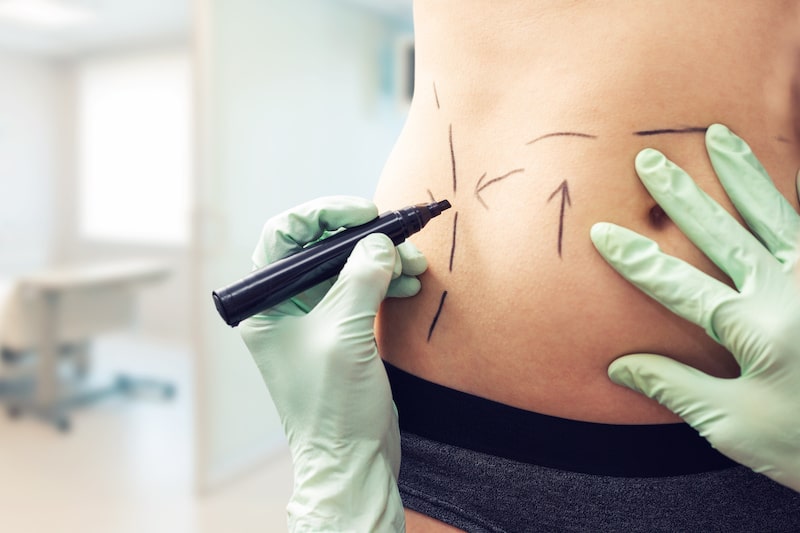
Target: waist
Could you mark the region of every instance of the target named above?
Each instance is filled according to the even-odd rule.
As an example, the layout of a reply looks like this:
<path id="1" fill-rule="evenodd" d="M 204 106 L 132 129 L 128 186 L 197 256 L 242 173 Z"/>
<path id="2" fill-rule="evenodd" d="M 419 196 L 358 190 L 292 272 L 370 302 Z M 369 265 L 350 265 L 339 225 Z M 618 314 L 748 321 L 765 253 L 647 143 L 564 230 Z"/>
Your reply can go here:
<path id="1" fill-rule="evenodd" d="M 685 475 L 729 468 L 737 464 L 715 450 L 694 430 L 686 424 L 615 425 L 590 423 L 549 416 L 516 408 L 448 388 L 419 378 L 387 364 L 386 368 L 399 414 L 400 429 L 435 441 L 511 460 L 567 471 L 618 477 L 657 477 Z"/>
<path id="2" fill-rule="evenodd" d="M 455 0 L 415 0 L 415 106 L 435 105 L 444 112 L 455 109 L 462 121 L 469 114 L 477 127 L 500 114 L 515 114 L 527 122 L 532 114 L 555 117 L 598 118 L 636 104 L 643 94 L 656 105 L 652 117 L 660 119 L 673 110 L 688 109 L 703 110 L 726 101 L 742 108 L 742 97 L 751 103 L 771 101 L 769 113 L 785 114 L 787 99 L 784 89 L 796 68 L 800 31 L 800 4 L 795 0 L 730 5 L 722 0 L 701 2 L 689 0 L 637 3 L 620 0 L 601 2 L 554 2 L 547 0 L 478 0 L 466 3 Z"/>
<path id="3" fill-rule="evenodd" d="M 658 209 L 634 173 L 633 160 L 640 148 L 656 147 L 689 172 L 701 188 L 730 211 L 734 211 L 709 164 L 702 132 L 712 122 L 723 122 L 748 141 L 781 192 L 797 207 L 794 180 L 800 161 L 800 139 L 795 130 L 798 103 L 790 97 L 796 59 L 783 29 L 761 39 L 757 30 L 790 3 L 772 4 L 770 14 L 753 18 L 737 9 L 725 13 L 736 19 L 717 22 L 705 32 L 709 19 L 697 18 L 683 25 L 685 4 L 659 3 L 656 8 L 671 12 L 653 28 L 653 18 L 640 12 L 638 22 L 613 18 L 610 40 L 598 40 L 604 28 L 600 14 L 582 20 L 592 28 L 585 33 L 552 26 L 490 32 L 499 48 L 483 56 L 479 49 L 493 44 L 471 34 L 459 37 L 448 32 L 471 31 L 485 21 L 450 7 L 452 18 L 426 15 L 428 9 L 445 9 L 445 3 L 418 1 L 418 44 L 414 102 L 404 129 L 384 169 L 374 197 L 382 210 L 433 199 L 449 199 L 453 207 L 412 238 L 429 260 L 418 297 L 385 301 L 376 322 L 380 354 L 390 363 L 431 381 L 519 408 L 570 419 L 618 424 L 671 422 L 678 418 L 651 400 L 611 383 L 606 374 L 607 364 L 620 355 L 639 352 L 661 353 L 720 377 L 735 377 L 739 369 L 728 353 L 697 327 L 675 316 L 623 280 L 597 255 L 588 236 L 594 222 L 613 221 L 654 239 L 663 249 L 727 283 L 727 279 Z M 478 2 L 494 16 L 504 11 Z M 553 31 L 551 45 L 539 42 Z M 435 43 L 438 35 L 451 44 Z"/>
<path id="4" fill-rule="evenodd" d="M 635 111 L 620 109 L 616 115 L 582 123 L 564 125 L 544 119 L 535 132 L 526 130 L 516 121 L 495 117 L 480 131 L 462 125 L 458 116 L 445 120 L 437 111 L 412 113 L 379 182 L 375 200 L 382 209 L 447 198 L 454 206 L 411 239 L 428 258 L 429 270 L 421 277 L 422 291 L 414 298 L 385 301 L 376 322 L 380 353 L 392 364 L 444 385 L 521 408 L 567 418 L 608 423 L 662 423 L 678 419 L 665 408 L 608 380 L 605 368 L 615 358 L 628 353 L 648 352 L 671 356 L 712 375 L 734 378 L 739 370 L 731 356 L 699 328 L 674 315 L 623 280 L 599 257 L 588 236 L 593 222 L 612 221 L 656 240 L 664 251 L 725 282 L 726 278 L 658 209 L 634 173 L 633 160 L 640 148 L 655 146 L 684 168 L 710 196 L 734 212 L 707 159 L 703 131 L 709 122 L 725 122 L 749 142 L 781 192 L 797 207 L 793 181 L 800 162 L 797 140 L 787 119 L 768 123 L 753 119 L 753 109 L 731 108 L 724 112 L 715 108 L 699 118 L 688 112 L 680 121 L 640 122 Z"/>

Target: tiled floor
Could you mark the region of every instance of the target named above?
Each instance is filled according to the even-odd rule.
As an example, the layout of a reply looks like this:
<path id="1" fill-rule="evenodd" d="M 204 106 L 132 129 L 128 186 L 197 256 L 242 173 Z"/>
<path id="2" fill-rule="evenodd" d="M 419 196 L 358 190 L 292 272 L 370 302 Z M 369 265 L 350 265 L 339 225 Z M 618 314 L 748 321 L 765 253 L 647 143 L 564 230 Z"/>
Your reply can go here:
<path id="1" fill-rule="evenodd" d="M 27 418 L 12 421 L 0 411 L 0 531 L 12 533 L 99 533 L 168 532 L 172 533 L 285 532 L 285 508 L 291 489 L 291 466 L 287 452 L 283 452 L 254 471 L 201 498 L 195 497 L 192 478 L 193 450 L 190 358 L 187 350 L 121 336 L 95 342 L 93 374 L 98 382 L 108 382 L 120 367 L 137 374 L 167 379 L 176 384 L 178 393 L 170 402 L 152 398 L 109 398 L 74 412 L 71 417 L 72 430 L 64 434 L 38 420 Z"/>

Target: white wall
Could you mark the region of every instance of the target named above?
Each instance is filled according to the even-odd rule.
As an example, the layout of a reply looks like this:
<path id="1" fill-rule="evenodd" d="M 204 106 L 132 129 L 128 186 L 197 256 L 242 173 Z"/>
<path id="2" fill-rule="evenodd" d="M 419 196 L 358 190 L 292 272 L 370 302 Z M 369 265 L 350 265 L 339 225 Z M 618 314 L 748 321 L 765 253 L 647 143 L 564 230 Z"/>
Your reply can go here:
<path id="1" fill-rule="evenodd" d="M 260 461 L 283 442 L 282 431 L 262 381 L 236 331 L 227 327 L 215 313 L 210 296 L 211 291 L 246 274 L 250 268 L 250 255 L 266 219 L 298 203 L 326 194 L 353 194 L 370 197 L 384 163 L 405 117 L 392 92 L 391 66 L 381 62 L 391 57 L 394 40 L 409 30 L 406 26 L 331 0 L 200 0 L 198 8 L 198 87 L 199 106 L 198 167 L 200 174 L 196 211 L 195 289 L 195 346 L 199 356 L 196 413 L 198 485 L 201 492 Z"/>
<path id="2" fill-rule="evenodd" d="M 69 134 L 65 140 L 70 158 L 60 176 L 59 196 L 62 200 L 59 215 L 56 260 L 69 263 L 110 260 L 134 257 L 144 257 L 156 259 L 169 266 L 172 272 L 168 279 L 157 284 L 143 288 L 138 297 L 137 331 L 152 338 L 175 343 L 189 344 L 191 337 L 190 260 L 189 256 L 190 244 L 174 245 L 122 242 L 89 239 L 81 235 L 78 222 L 80 205 L 78 193 L 79 179 L 77 170 L 78 160 L 75 154 L 79 151 L 76 116 L 71 116 L 69 120 Z M 191 57 L 188 40 L 171 39 L 140 46 L 112 48 L 73 58 L 69 64 L 69 77 L 63 89 L 69 93 L 69 109 L 74 113 L 78 112 L 79 96 L 76 92 L 78 70 L 86 63 L 90 64 L 95 61 L 112 62 L 117 59 L 124 63 L 140 57 L 158 56 L 162 55 L 169 58 Z M 146 203 L 138 207 L 142 217 L 146 217 L 148 207 Z M 158 189 L 151 189 L 148 194 L 159 195 Z M 191 128 L 192 124 L 186 124 L 186 128 Z"/>
<path id="3" fill-rule="evenodd" d="M 144 289 L 139 298 L 137 331 L 148 336 L 179 343 L 188 343 L 190 322 L 188 246 L 155 246 L 86 241 L 78 234 L 78 208 L 75 131 L 76 96 L 75 91 L 75 68 L 82 58 L 55 60 L 45 56 L 0 50 L 0 277 L 9 279 L 37 269 L 61 263 L 76 263 L 133 257 L 159 258 L 175 270 L 170 280 Z M 187 44 L 168 42 L 153 47 L 189 55 Z M 109 56 L 131 54 L 129 49 L 105 53 Z"/>
<path id="4" fill-rule="evenodd" d="M 63 149 L 67 103 L 64 89 L 66 76 L 64 69 L 56 63 L 23 54 L 0 51 L 0 276 L 9 277 L 47 264 L 51 258 L 56 201 L 55 188 L 56 178 L 62 169 L 65 156 Z"/>

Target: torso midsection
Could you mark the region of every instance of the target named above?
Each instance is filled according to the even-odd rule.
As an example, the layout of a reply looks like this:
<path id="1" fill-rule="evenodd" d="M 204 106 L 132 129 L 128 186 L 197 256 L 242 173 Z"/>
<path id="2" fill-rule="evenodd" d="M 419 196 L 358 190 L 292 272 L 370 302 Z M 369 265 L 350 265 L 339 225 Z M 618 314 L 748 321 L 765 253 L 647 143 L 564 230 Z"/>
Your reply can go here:
<path id="1" fill-rule="evenodd" d="M 613 384 L 606 375 L 607 364 L 622 354 L 642 352 L 665 354 L 719 377 L 734 377 L 738 369 L 732 357 L 700 328 L 677 317 L 624 281 L 602 260 L 589 239 L 590 225 L 601 220 L 619 223 L 656 240 L 663 249 L 722 279 L 726 279 L 657 208 L 635 175 L 633 159 L 642 147 L 656 147 L 689 172 L 706 192 L 733 211 L 707 160 L 702 129 L 715 122 L 724 123 L 747 140 L 783 194 L 797 207 L 793 184 L 800 162 L 791 88 L 798 44 L 783 17 L 770 22 L 768 14 L 719 16 L 712 25 L 698 13 L 693 27 L 675 2 L 647 3 L 649 15 L 629 10 L 613 24 L 593 6 L 583 6 L 563 17 L 551 13 L 525 25 L 518 22 L 492 32 L 491 19 L 478 28 L 467 12 L 447 21 L 425 10 L 447 9 L 438 1 L 416 7 L 417 63 L 414 99 L 406 125 L 384 170 L 375 197 L 381 210 L 446 198 L 453 206 L 412 239 L 430 262 L 418 297 L 386 300 L 377 320 L 380 355 L 395 365 L 437 383 L 522 408 L 567 418 L 614 423 L 654 423 L 674 421 L 676 417 L 650 400 Z"/>

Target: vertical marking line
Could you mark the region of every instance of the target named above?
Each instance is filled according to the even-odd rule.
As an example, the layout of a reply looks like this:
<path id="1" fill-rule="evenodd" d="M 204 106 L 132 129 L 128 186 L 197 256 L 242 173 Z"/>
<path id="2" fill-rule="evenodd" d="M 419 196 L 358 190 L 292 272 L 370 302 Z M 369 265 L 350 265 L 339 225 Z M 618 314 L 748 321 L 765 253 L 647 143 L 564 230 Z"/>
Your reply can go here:
<path id="1" fill-rule="evenodd" d="M 455 213 L 453 224 L 452 240 L 450 257 L 449 266 L 449 271 L 452 272 L 453 268 L 454 257 L 456 242 L 457 230 L 458 212 Z"/>
<path id="2" fill-rule="evenodd" d="M 457 189 L 456 166 L 454 151 L 453 141 L 452 124 L 450 124 L 449 129 L 449 144 L 451 159 L 451 163 L 453 186 L 453 193 L 455 194 Z"/>
<path id="3" fill-rule="evenodd" d="M 445 289 L 442 294 L 439 305 L 432 322 L 430 326 L 427 338 L 427 342 L 430 342 L 432 335 L 437 323 L 441 313 L 445 300 L 448 293 Z"/>

